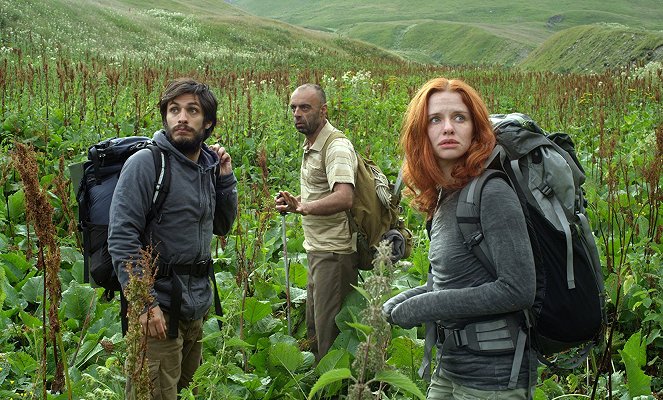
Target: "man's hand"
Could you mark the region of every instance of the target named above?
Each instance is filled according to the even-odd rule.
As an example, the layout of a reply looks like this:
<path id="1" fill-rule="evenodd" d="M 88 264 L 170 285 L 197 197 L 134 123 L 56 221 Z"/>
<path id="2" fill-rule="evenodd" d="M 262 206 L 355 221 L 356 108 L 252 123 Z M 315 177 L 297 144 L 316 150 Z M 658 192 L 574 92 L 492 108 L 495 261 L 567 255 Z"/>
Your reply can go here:
<path id="1" fill-rule="evenodd" d="M 151 308 L 146 312 L 140 315 L 139 321 L 143 330 L 147 333 L 148 337 L 154 337 L 158 339 L 166 339 L 166 331 L 167 329 L 165 320 L 164 315 L 159 306 L 154 306 L 156 307 Z M 150 314 L 149 321 L 148 320 L 148 313 Z"/>
<path id="2" fill-rule="evenodd" d="M 215 144 L 208 147 L 216 153 L 219 158 L 219 176 L 228 175 L 233 172 L 232 171 L 231 156 L 227 153 L 225 147 Z"/>
<path id="3" fill-rule="evenodd" d="M 304 215 L 308 215 L 307 214 L 304 203 L 301 202 L 299 197 L 297 197 L 286 191 L 280 191 L 276 198 L 275 197 L 276 209 L 281 213 L 287 212 L 292 213 L 296 213 Z"/>

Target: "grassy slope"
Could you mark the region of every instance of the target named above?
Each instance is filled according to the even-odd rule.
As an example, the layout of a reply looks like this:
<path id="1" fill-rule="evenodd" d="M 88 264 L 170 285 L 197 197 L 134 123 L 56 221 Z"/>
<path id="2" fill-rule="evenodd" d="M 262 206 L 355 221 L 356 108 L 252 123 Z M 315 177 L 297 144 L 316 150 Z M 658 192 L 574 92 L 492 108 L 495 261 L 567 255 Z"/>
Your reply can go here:
<path id="1" fill-rule="evenodd" d="M 504 0 L 496 0 L 489 3 L 479 0 L 450 0 L 443 2 L 424 0 L 385 0 L 357 5 L 354 0 L 313 0 L 306 2 L 290 0 L 234 0 L 233 4 L 252 13 L 315 29 L 330 30 L 366 41 L 418 60 L 448 64 L 516 64 L 558 32 L 581 25 L 600 23 L 614 23 L 652 31 L 663 31 L 663 10 L 660 0 L 586 0 L 582 1 L 560 0 L 553 2 L 546 0 L 534 0 L 516 3 Z M 616 54 L 607 64 L 616 65 L 624 58 Z M 590 40 L 595 46 L 597 39 L 608 40 L 604 34 Z M 573 30 L 565 33 L 570 38 L 578 32 Z M 639 54 L 629 54 L 626 59 L 636 58 Z M 648 45 L 651 40 L 644 40 L 639 46 Z M 601 43 L 601 47 L 610 48 L 609 43 Z M 562 70 L 572 68 L 570 64 L 562 66 Z M 635 35 L 643 39 L 649 33 Z M 538 63 L 527 61 L 530 67 Z M 603 63 L 591 67 L 601 67 Z"/>
<path id="2" fill-rule="evenodd" d="M 161 1 L 117 0 L 52 0 L 45 2 L 38 0 L 0 0 L 0 26 L 4 42 L 18 41 L 29 36 L 36 43 L 43 43 L 47 50 L 60 46 L 75 53 L 88 51 L 114 58 L 132 58 L 158 61 L 163 58 L 176 59 L 218 60 L 232 58 L 233 62 L 244 59 L 249 66 L 266 57 L 280 59 L 283 64 L 306 63 L 321 56 L 325 59 L 353 62 L 358 54 L 396 61 L 396 56 L 357 41 L 340 38 L 336 35 L 310 31 L 274 21 L 252 16 L 220 0 L 203 0 L 195 2 L 168 0 Z"/>
<path id="3" fill-rule="evenodd" d="M 628 64 L 637 60 L 650 60 L 663 61 L 663 33 L 659 32 L 644 31 L 621 26 L 599 25 L 585 25 L 567 29 L 553 36 L 541 46 L 531 53 L 520 65 L 527 69 L 563 71 L 561 72 L 585 72 L 605 68 L 612 68 Z"/>

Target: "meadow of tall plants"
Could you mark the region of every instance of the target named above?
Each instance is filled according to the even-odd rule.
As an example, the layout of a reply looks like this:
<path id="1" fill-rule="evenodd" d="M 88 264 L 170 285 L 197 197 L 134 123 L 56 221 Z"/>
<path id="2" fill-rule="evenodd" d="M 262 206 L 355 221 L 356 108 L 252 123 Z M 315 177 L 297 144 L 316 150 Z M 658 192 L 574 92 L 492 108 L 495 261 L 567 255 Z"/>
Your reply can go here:
<path id="1" fill-rule="evenodd" d="M 210 84 L 220 102 L 217 127 L 208 142 L 218 142 L 229 148 L 239 182 L 239 216 L 230 234 L 212 241 L 212 255 L 224 311 L 222 331 L 211 316 L 205 326 L 204 361 L 194 378 L 198 394 L 186 388 L 182 398 L 235 399 L 302 399 L 346 393 L 352 398 L 423 398 L 426 384 L 415 375 L 423 352 L 423 329 L 390 327 L 379 313 L 380 304 L 394 292 L 426 282 L 427 242 L 422 217 L 403 202 L 404 215 L 416 238 L 412 257 L 393 265 L 383 256 L 374 272 L 363 272 L 362 282 L 336 319 L 341 331 L 332 351 L 316 366 L 305 339 L 306 260 L 299 217 L 286 215 L 292 328 L 288 331 L 281 217 L 273 208 L 273 195 L 280 189 L 298 192 L 301 136 L 293 127 L 287 103 L 292 89 L 304 82 L 319 82 L 327 91 L 331 123 L 344 130 L 360 152 L 374 160 L 394 180 L 402 160 L 397 144 L 402 117 L 411 96 L 425 80 L 438 76 L 462 78 L 481 92 L 491 113 L 522 112 L 530 115 L 547 130 L 570 132 L 588 176 L 585 186 L 589 212 L 600 251 L 606 285 L 608 328 L 584 364 L 570 371 L 541 367 L 535 398 L 663 398 L 663 292 L 661 163 L 663 158 L 663 69 L 659 63 L 593 75 L 558 74 L 495 68 L 449 68 L 367 60 L 363 64 L 327 63 L 324 69 L 311 64 L 272 62 L 266 58 L 250 65 L 211 60 L 204 66 L 181 59 L 109 59 L 90 54 L 72 55 L 58 48 L 48 49 L 28 38 L 14 38 L 15 44 L 0 48 L 0 273 L 0 397 L 12 399 L 123 399 L 126 361 L 131 343 L 121 336 L 118 301 L 104 301 L 99 290 L 84 282 L 81 242 L 77 228 L 75 191 L 68 166 L 84 160 L 88 146 L 110 136 L 150 135 L 162 126 L 156 104 L 163 86 L 173 77 L 190 76 Z"/>

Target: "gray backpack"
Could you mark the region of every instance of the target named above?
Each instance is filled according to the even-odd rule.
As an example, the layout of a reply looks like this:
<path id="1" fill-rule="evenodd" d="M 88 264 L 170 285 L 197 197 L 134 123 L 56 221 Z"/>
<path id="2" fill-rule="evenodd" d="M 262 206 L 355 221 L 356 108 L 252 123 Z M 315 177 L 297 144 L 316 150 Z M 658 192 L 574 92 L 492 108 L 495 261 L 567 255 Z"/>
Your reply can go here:
<path id="1" fill-rule="evenodd" d="M 582 186 L 585 179 L 584 172 L 575 154 L 573 142 L 567 134 L 557 133 L 548 135 L 526 114 L 490 115 L 498 143 L 487 163 L 487 169 L 462 189 L 459 196 L 456 217 L 466 245 L 496 279 L 496 271 L 483 236 L 480 218 L 481 192 L 489 179 L 504 179 L 517 193 L 526 220 L 536 268 L 536 297 L 532 307 L 509 317 L 468 324 L 464 329 L 442 330 L 452 346 L 465 346 L 474 351 L 489 351 L 493 353 L 514 353 L 510 387 L 515 387 L 522 357 L 527 343 L 535 349 L 541 361 L 550 365 L 544 357 L 575 347 L 586 345 L 577 363 L 588 353 L 593 343 L 599 340 L 606 322 L 603 280 L 598 251 L 585 211 L 585 201 Z"/>

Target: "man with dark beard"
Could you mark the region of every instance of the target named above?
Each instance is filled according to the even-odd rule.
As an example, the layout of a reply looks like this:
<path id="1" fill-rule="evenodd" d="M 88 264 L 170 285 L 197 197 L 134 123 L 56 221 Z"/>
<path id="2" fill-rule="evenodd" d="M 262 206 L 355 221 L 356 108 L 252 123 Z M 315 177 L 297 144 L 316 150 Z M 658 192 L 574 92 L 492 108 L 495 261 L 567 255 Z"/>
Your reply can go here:
<path id="1" fill-rule="evenodd" d="M 139 150 L 125 162 L 113 196 L 110 211 L 108 247 L 119 280 L 124 290 L 128 282 L 128 267 L 133 268 L 134 273 L 141 274 L 138 264 L 141 248 L 152 248 L 158 268 L 151 294 L 156 298 L 153 304 L 146 304 L 140 322 L 148 337 L 147 350 L 151 380 L 154 385 L 151 398 L 175 400 L 180 390 L 189 385 L 202 357 L 202 322 L 212 303 L 213 295 L 209 277 L 213 275 L 210 246 L 213 234 L 224 235 L 230 230 L 237 213 L 236 179 L 232 169 L 231 158 L 224 148 L 216 144 L 208 147 L 204 142 L 210 135 L 216 124 L 217 100 L 207 86 L 190 79 L 184 78 L 173 81 L 164 91 L 159 104 L 164 129 L 154 133 L 154 142 L 169 160 L 171 176 L 169 190 L 159 214 L 152 218 L 147 217 L 152 205 L 157 173 L 150 149 Z M 131 400 L 135 396 L 130 379 L 127 379 L 126 397 Z"/>
<path id="2" fill-rule="evenodd" d="M 331 134 L 339 131 L 327 121 L 327 107 L 325 93 L 319 85 L 306 84 L 299 87 L 292 93 L 290 104 L 296 129 L 305 135 L 300 182 L 301 195 L 295 196 L 286 191 L 280 191 L 275 200 L 277 211 L 301 214 L 308 262 L 307 305 L 306 311 L 307 335 L 312 341 L 312 350 L 318 361 L 327 353 L 340 331 L 334 321 L 346 297 L 357 283 L 358 275 L 358 257 L 356 251 L 356 236 L 351 235 L 346 211 L 350 210 L 353 203 L 357 158 L 351 142 L 346 137 L 330 138 Z M 322 150 L 327 142 L 326 159 L 322 161 Z"/>

